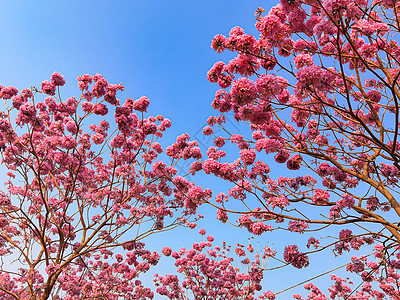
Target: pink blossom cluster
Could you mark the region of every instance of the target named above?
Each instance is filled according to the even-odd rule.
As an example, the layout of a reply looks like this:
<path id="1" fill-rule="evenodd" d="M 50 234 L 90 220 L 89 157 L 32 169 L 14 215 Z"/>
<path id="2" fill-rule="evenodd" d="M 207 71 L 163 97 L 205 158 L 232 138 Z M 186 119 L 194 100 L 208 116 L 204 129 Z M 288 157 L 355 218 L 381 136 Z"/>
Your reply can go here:
<path id="1" fill-rule="evenodd" d="M 159 255 L 146 249 L 138 240 L 152 233 L 179 225 L 196 226 L 189 219 L 203 199 L 209 199 L 212 195 L 211 190 L 201 188 L 177 175 L 175 167 L 157 159 L 164 151 L 159 141 L 166 129 L 171 126 L 171 121 L 161 116 L 140 117 L 133 111 L 146 112 L 149 101 L 145 96 L 134 101 L 128 97 L 121 105 L 116 95 L 124 89 L 121 84 L 111 84 L 100 74 L 78 76 L 79 88 L 82 92 L 79 98 L 72 97 L 62 100 L 56 90 L 65 84 L 64 76 L 53 72 L 50 81 L 42 81 L 41 92 L 48 95 L 42 101 L 40 91 L 24 89 L 18 94 L 17 88 L 0 86 L 1 95 L 10 114 L 0 113 L 0 147 L 2 151 L 2 162 L 9 171 L 5 190 L 0 193 L 0 256 L 11 255 L 26 258 L 18 266 L 20 273 L 2 268 L 0 298 L 28 299 L 33 297 L 61 299 L 152 299 L 155 294 L 138 280 L 138 276 L 157 264 Z M 176 143 L 166 148 L 166 153 L 175 159 L 202 158 L 197 141 L 189 141 L 189 136 L 185 134 L 178 138 Z M 95 116 L 107 116 L 112 106 L 115 111 L 114 118 L 100 119 Z M 139 226 L 142 222 L 148 223 L 147 229 Z M 45 271 L 39 274 L 39 265 Z M 16 205 L 18 201 L 25 204 Z"/>
<path id="2" fill-rule="evenodd" d="M 267 262 L 266 258 L 274 256 L 274 251 L 267 247 L 262 250 L 261 253 L 257 253 L 250 243 L 247 247 L 238 243 L 234 250 L 237 262 L 231 255 L 231 247 L 225 244 L 221 247 L 212 245 L 213 240 L 213 236 L 208 236 L 207 241 L 195 242 L 190 250 L 182 248 L 178 251 L 171 251 L 168 247 L 163 249 L 163 253 L 167 256 L 172 256 L 175 260 L 175 265 L 178 273 L 183 275 L 182 280 L 180 276 L 168 274 L 164 276 L 155 273 L 156 293 L 166 296 L 170 299 L 192 299 L 187 296 L 189 291 L 195 298 L 205 297 L 213 299 L 275 299 L 275 294 L 271 291 L 262 292 L 261 280 L 263 279 L 263 272 Z M 200 234 L 205 235 L 205 230 L 201 229 Z M 239 263 L 240 268 L 236 267 Z"/>

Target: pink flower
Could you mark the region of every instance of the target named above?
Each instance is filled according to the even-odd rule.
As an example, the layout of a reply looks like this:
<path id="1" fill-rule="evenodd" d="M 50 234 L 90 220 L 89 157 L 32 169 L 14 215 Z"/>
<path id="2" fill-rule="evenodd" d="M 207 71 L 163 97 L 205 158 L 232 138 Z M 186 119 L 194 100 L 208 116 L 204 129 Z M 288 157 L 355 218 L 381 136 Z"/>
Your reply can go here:
<path id="1" fill-rule="evenodd" d="M 69 150 L 75 147 L 76 147 L 76 141 L 74 137 L 70 135 L 66 136 L 62 139 L 62 144 L 65 149 Z"/>
<path id="2" fill-rule="evenodd" d="M 270 13 L 266 16 L 261 18 L 259 22 L 255 24 L 257 29 L 268 41 L 275 43 L 285 39 L 289 32 L 289 30 L 288 26 L 284 23 L 282 19 L 275 15 Z"/>
<path id="3" fill-rule="evenodd" d="M 319 205 L 322 204 L 324 204 L 329 201 L 330 195 L 327 191 L 319 189 L 316 189 L 314 193 L 313 200 L 313 202 Z"/>
<path id="4" fill-rule="evenodd" d="M 99 74 L 95 74 L 93 77 L 93 79 L 95 83 L 92 87 L 92 95 L 97 98 L 99 98 L 105 95 L 106 93 L 106 88 L 108 84 L 108 83 L 104 78 L 103 76 Z"/>
<path id="5" fill-rule="evenodd" d="M 115 256 L 115 257 L 117 261 L 118 262 L 122 262 L 123 260 L 123 256 L 119 253 L 118 252 Z"/>
<path id="6" fill-rule="evenodd" d="M 330 210 L 329 214 L 329 218 L 332 220 L 335 220 L 341 217 L 340 211 L 339 207 L 335 206 L 333 206 Z"/>
<path id="7" fill-rule="evenodd" d="M 57 72 L 54 72 L 51 76 L 51 84 L 53 84 L 55 86 L 62 86 L 64 85 L 66 81 L 65 82 L 64 76 Z"/>
<path id="8" fill-rule="evenodd" d="M 300 168 L 300 163 L 302 162 L 302 158 L 300 154 L 294 154 L 287 162 L 287 168 L 290 170 L 299 170 Z"/>
<path id="9" fill-rule="evenodd" d="M 225 144 L 225 139 L 223 137 L 219 137 L 214 139 L 214 144 L 218 147 L 223 147 Z"/>
<path id="10" fill-rule="evenodd" d="M 217 62 L 216 62 L 212 68 L 207 72 L 207 79 L 211 82 L 217 82 L 219 77 L 220 76 L 225 65 L 225 63 L 221 61 Z"/>
<path id="11" fill-rule="evenodd" d="M 87 113 L 88 112 L 90 112 L 93 108 L 94 106 L 95 105 L 89 102 L 82 102 L 81 106 L 82 106 L 83 111 Z"/>
<path id="12" fill-rule="evenodd" d="M 243 162 L 247 165 L 249 165 L 253 164 L 256 158 L 256 154 L 254 150 L 255 149 L 244 149 L 240 151 L 240 157 Z"/>
<path id="13" fill-rule="evenodd" d="M 274 157 L 276 162 L 281 163 L 285 163 L 288 159 L 290 156 L 290 155 L 289 151 L 285 150 L 280 150 Z"/>
<path id="14" fill-rule="evenodd" d="M 170 256 L 172 252 L 172 249 L 169 247 L 164 247 L 161 252 L 166 256 Z"/>
<path id="15" fill-rule="evenodd" d="M 331 166 L 327 163 L 324 162 L 320 164 L 317 171 L 319 175 L 324 176 L 330 175 L 332 173 L 331 170 Z"/>
<path id="16" fill-rule="evenodd" d="M 91 136 L 91 140 L 92 140 L 94 144 L 99 145 L 103 143 L 104 141 L 104 136 L 102 134 L 96 133 Z"/>
<path id="17" fill-rule="evenodd" d="M 234 102 L 240 106 L 244 105 L 249 104 L 254 100 L 256 99 L 257 95 L 257 91 L 255 86 L 251 80 L 247 78 L 243 77 L 242 77 L 237 80 L 234 81 L 231 88 L 230 93 Z"/>
<path id="18" fill-rule="evenodd" d="M 335 77 L 330 71 L 324 70 L 319 66 L 315 65 L 311 65 L 311 66 L 300 69 L 296 75 L 298 81 L 297 82 L 294 91 L 297 96 L 302 97 L 309 95 L 311 91 L 320 92 L 325 92 L 332 89 L 332 84 L 334 81 Z"/>
<path id="19" fill-rule="evenodd" d="M 372 90 L 368 91 L 366 95 L 369 100 L 373 102 L 377 102 L 376 103 L 380 102 L 381 98 L 381 93 L 379 91 L 375 90 Z"/>
<path id="20" fill-rule="evenodd" d="M 225 194 L 221 192 L 216 196 L 216 202 L 219 203 L 223 203 L 225 200 L 225 202 L 228 201 L 228 196 Z"/>
<path id="21" fill-rule="evenodd" d="M 297 69 L 301 69 L 301 68 L 310 66 L 314 64 L 314 63 L 313 59 L 311 55 L 306 53 L 307 54 L 301 54 L 295 57 L 294 60 L 295 65 Z"/>
<path id="22" fill-rule="evenodd" d="M 228 219 L 228 213 L 227 215 L 226 211 L 219 209 L 217 211 L 217 219 L 221 221 L 222 223 L 226 223 Z"/>
<path id="23" fill-rule="evenodd" d="M 271 198 L 271 207 L 273 208 L 278 207 L 282 209 L 283 208 L 289 206 L 289 202 L 286 196 L 282 194 L 275 198 Z"/>
<path id="24" fill-rule="evenodd" d="M 298 251 L 298 246 L 294 245 L 289 245 L 291 246 L 286 246 L 284 250 L 284 260 L 289 263 L 290 263 L 295 267 L 299 269 L 306 267 L 309 265 L 309 261 L 308 256 Z"/>
<path id="25" fill-rule="evenodd" d="M 252 134 L 252 138 L 256 140 L 258 140 L 264 138 L 264 136 L 262 132 L 257 130 L 258 131 L 254 131 Z"/>
<path id="26" fill-rule="evenodd" d="M 85 75 L 78 76 L 77 79 L 79 83 L 78 84 L 80 90 L 87 90 L 89 86 L 92 82 L 92 77 L 88 74 L 83 74 Z"/>
<path id="27" fill-rule="evenodd" d="M 41 83 L 41 88 L 42 92 L 51 96 L 55 95 L 56 86 L 50 82 L 46 80 L 42 82 Z"/>
<path id="28" fill-rule="evenodd" d="M 108 109 L 106 105 L 102 104 L 99 104 L 99 103 L 95 105 L 93 110 L 94 114 L 104 116 L 108 114 Z"/>
<path id="29" fill-rule="evenodd" d="M 270 71 L 274 69 L 277 63 L 276 59 L 272 56 L 267 54 L 268 55 L 264 55 L 264 59 L 262 59 L 260 63 L 262 68 L 263 68 Z"/>
<path id="30" fill-rule="evenodd" d="M 54 266 L 51 262 L 45 269 L 46 273 L 50 275 L 50 274 L 54 274 L 60 267 L 59 265 Z"/>
<path id="31" fill-rule="evenodd" d="M 0 98 L 2 97 L 4 99 L 10 99 L 18 94 L 18 89 L 14 88 L 16 87 L 10 86 L 6 87 L 0 86 Z"/>
<path id="32" fill-rule="evenodd" d="M 200 229 L 199 232 L 200 235 L 205 235 L 206 233 L 205 229 Z"/>
<path id="33" fill-rule="evenodd" d="M 265 232 L 268 231 L 272 231 L 273 229 L 274 228 L 270 225 L 267 225 L 263 222 L 262 222 L 251 223 L 250 228 L 251 232 L 256 235 L 260 235 Z"/>
<path id="34" fill-rule="evenodd" d="M 202 188 L 198 186 L 195 186 L 191 188 L 190 189 L 188 192 L 188 197 L 196 201 L 198 201 L 202 199 L 205 195 L 205 193 Z"/>
<path id="35" fill-rule="evenodd" d="M 23 124 L 28 123 L 34 120 L 36 113 L 36 112 L 35 108 L 33 104 L 29 102 L 26 102 L 20 106 L 20 112 L 18 113 L 17 122 L 21 124 L 22 123 Z"/>
<path id="36" fill-rule="evenodd" d="M 319 240 L 318 240 L 313 237 L 311 237 L 310 239 L 309 237 L 307 244 L 307 248 L 310 248 L 311 245 L 314 246 L 315 249 L 317 249 L 320 243 Z"/>
<path id="37" fill-rule="evenodd" d="M 225 66 L 224 69 L 228 74 L 231 74 L 238 73 L 243 76 L 251 76 L 255 71 L 259 69 L 259 64 L 257 59 L 253 56 L 239 53 L 237 57 L 231 60 L 228 65 Z M 222 88 L 226 88 L 225 84 L 221 84 L 220 80 L 227 80 L 228 85 L 230 84 L 232 77 L 233 76 L 227 76 L 221 75 L 218 82 Z M 236 46 L 237 48 L 237 43 Z"/>
<path id="38" fill-rule="evenodd" d="M 209 126 L 205 126 L 203 129 L 203 134 L 206 135 L 210 135 L 214 133 L 213 128 Z"/>
<path id="39" fill-rule="evenodd" d="M 338 201 L 337 202 L 337 206 L 341 209 L 346 208 L 351 209 L 355 204 L 355 200 L 352 195 L 346 193 L 342 195 L 343 198 Z"/>
<path id="40" fill-rule="evenodd" d="M 225 36 L 218 34 L 213 39 L 211 44 L 211 48 L 215 51 L 219 53 L 223 51 L 224 51 L 225 47 L 224 45 L 225 41 Z"/>
<path id="41" fill-rule="evenodd" d="M 264 295 L 267 299 L 272 300 L 276 299 L 275 295 L 272 291 L 268 291 L 264 293 Z"/>
<path id="42" fill-rule="evenodd" d="M 267 74 L 269 75 L 263 75 L 260 77 L 256 79 L 255 84 L 258 94 L 262 96 L 264 100 L 270 98 L 283 92 L 284 88 L 288 85 L 288 81 L 282 77 L 271 74 Z"/>
<path id="43" fill-rule="evenodd" d="M 303 221 L 289 221 L 289 224 L 288 229 L 292 232 L 304 233 L 304 230 L 309 227 L 308 224 Z"/>
<path id="44" fill-rule="evenodd" d="M 267 138 L 265 139 L 260 139 L 256 141 L 255 149 L 258 151 L 260 151 L 264 149 L 267 154 L 277 152 L 282 149 L 283 145 L 282 141 L 276 138 Z"/>
<path id="45" fill-rule="evenodd" d="M 77 131 L 77 126 L 75 122 L 71 121 L 67 122 L 66 126 L 66 130 L 73 134 L 75 134 Z"/>
<path id="46" fill-rule="evenodd" d="M 141 112 L 147 112 L 147 108 L 148 108 L 150 101 L 148 97 L 143 96 L 136 100 L 134 101 L 133 105 L 133 109 L 134 109 Z"/>
<path id="47" fill-rule="evenodd" d="M 352 237 L 352 231 L 349 229 L 344 229 L 339 232 L 339 238 L 340 240 L 344 240 L 348 239 Z"/>

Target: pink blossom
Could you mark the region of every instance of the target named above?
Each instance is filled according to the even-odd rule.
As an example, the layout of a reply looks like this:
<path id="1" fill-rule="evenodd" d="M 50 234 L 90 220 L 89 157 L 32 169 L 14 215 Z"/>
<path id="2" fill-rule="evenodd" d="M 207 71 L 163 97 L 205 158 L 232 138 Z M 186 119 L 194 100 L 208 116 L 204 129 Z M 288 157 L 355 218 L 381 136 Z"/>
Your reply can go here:
<path id="1" fill-rule="evenodd" d="M 274 157 L 276 162 L 280 163 L 284 163 L 289 159 L 290 155 L 289 151 L 285 150 L 280 150 Z"/>
<path id="2" fill-rule="evenodd" d="M 252 138 L 256 140 L 262 139 L 264 137 L 261 131 L 254 131 L 252 134 Z"/>
<path id="3" fill-rule="evenodd" d="M 95 104 L 93 110 L 94 114 L 104 116 L 108 114 L 108 109 L 106 105 L 102 104 Z"/>
<path id="4" fill-rule="evenodd" d="M 188 193 L 188 197 L 196 201 L 198 201 L 202 199 L 205 195 L 205 193 L 202 188 L 198 186 L 193 186 L 195 187 L 190 188 Z"/>
<path id="5" fill-rule="evenodd" d="M 267 225 L 263 222 L 262 222 L 251 223 L 250 228 L 251 232 L 256 235 L 260 235 L 265 232 L 268 231 L 272 231 L 273 229 L 273 227 L 269 225 Z"/>
<path id="6" fill-rule="evenodd" d="M 330 195 L 327 191 L 319 189 L 317 189 L 314 191 L 314 195 L 312 199 L 315 204 L 321 205 L 326 203 L 329 201 Z"/>
<path id="7" fill-rule="evenodd" d="M 244 76 L 248 76 L 252 75 L 255 71 L 259 69 L 259 65 L 257 60 L 254 56 L 250 55 L 239 54 L 238 56 L 230 61 L 229 64 L 224 67 L 224 71 L 225 71 L 229 74 L 239 73 L 240 75 Z M 230 83 L 231 81 L 232 76 L 227 76 L 224 78 L 225 77 L 221 75 L 219 79 L 226 80 Z M 223 88 L 226 88 L 225 84 L 219 85 Z M 238 47 L 238 44 L 236 44 L 236 47 Z M 220 83 L 220 81 L 217 82 Z"/>
<path id="8" fill-rule="evenodd" d="M 53 74 L 52 72 L 51 79 L 51 84 L 53 84 L 55 86 L 63 86 L 65 83 L 66 82 L 64 76 L 63 76 L 59 73 L 58 72 L 54 72 Z"/>
<path id="9" fill-rule="evenodd" d="M 63 147 L 68 150 L 72 149 L 72 148 L 76 147 L 76 141 L 74 137 L 70 135 L 66 135 L 68 136 L 63 137 L 62 142 Z"/>
<path id="10" fill-rule="evenodd" d="M 366 95 L 369 100 L 373 102 L 380 102 L 381 98 L 381 93 L 379 91 L 375 90 L 372 90 L 368 91 Z"/>
<path id="11" fill-rule="evenodd" d="M 309 261 L 308 256 L 298 251 L 298 246 L 294 245 L 289 245 L 291 246 L 286 246 L 284 250 L 284 260 L 289 263 L 290 263 L 295 267 L 299 269 L 306 267 L 309 265 Z"/>
<path id="12" fill-rule="evenodd" d="M 147 112 L 147 108 L 148 108 L 150 101 L 148 97 L 143 96 L 136 100 L 134 101 L 133 105 L 133 109 L 134 109 L 141 112 Z"/>
<path id="13" fill-rule="evenodd" d="M 298 80 L 296 84 L 295 91 L 296 95 L 303 97 L 309 95 L 312 91 L 319 92 L 325 92 L 332 89 L 332 83 L 334 79 L 334 75 L 333 75 L 328 71 L 324 70 L 319 66 L 314 65 L 300 69 L 296 75 Z M 312 90 L 308 87 L 312 87 Z"/>
<path id="14" fill-rule="evenodd" d="M 256 99 L 257 93 L 255 85 L 247 78 L 242 77 L 234 81 L 231 88 L 230 93 L 234 102 L 240 106 L 245 105 L 250 103 L 254 100 Z"/>
<path id="15" fill-rule="evenodd" d="M 77 79 L 79 83 L 79 89 L 82 90 L 87 90 L 89 86 L 92 82 L 92 77 L 88 74 L 83 74 L 85 75 L 78 76 Z"/>
<path id="16" fill-rule="evenodd" d="M 314 246 L 315 249 L 317 249 L 320 243 L 319 240 L 318 240 L 313 237 L 311 237 L 310 239 L 309 237 L 307 244 L 307 248 L 310 248 L 310 246 Z"/>
<path id="17" fill-rule="evenodd" d="M 225 40 L 225 36 L 219 34 L 215 36 L 212 41 L 211 48 L 215 51 L 219 53 L 223 51 L 225 47 L 224 48 Z"/>
<path id="18" fill-rule="evenodd" d="M 343 229 L 345 230 L 341 230 L 339 234 L 339 239 L 344 240 L 348 239 L 352 237 L 352 231 L 349 229 Z"/>
<path id="19" fill-rule="evenodd" d="M 302 158 L 300 154 L 294 154 L 287 162 L 287 168 L 290 170 L 298 170 L 300 169 L 300 165 L 302 161 Z"/>
<path id="20" fill-rule="evenodd" d="M 0 86 L 0 97 L 2 97 L 4 99 L 10 99 L 18 94 L 18 89 L 14 88 L 16 87 L 10 86 L 6 87 Z"/>
<path id="21" fill-rule="evenodd" d="M 162 253 L 166 256 L 170 256 L 172 252 L 171 248 L 169 247 L 165 247 L 162 249 Z"/>
<path id="22" fill-rule="evenodd" d="M 98 73 L 93 76 L 94 85 L 92 87 L 92 94 L 94 97 L 99 98 L 105 95 L 106 94 L 106 90 L 108 83 L 104 77 L 100 74 L 99 75 Z"/>
<path id="23" fill-rule="evenodd" d="M 256 153 L 255 153 L 254 149 L 244 149 L 240 151 L 240 157 L 243 162 L 247 165 L 250 165 L 254 163 L 256 157 Z"/>
<path id="24" fill-rule="evenodd" d="M 214 132 L 212 127 L 208 126 L 205 126 L 203 129 L 203 134 L 206 135 L 210 135 L 214 133 L 212 132 Z"/>
<path id="25" fill-rule="evenodd" d="M 41 88 L 42 92 L 51 96 L 55 95 L 56 86 L 52 83 L 46 80 L 42 82 L 41 83 Z"/>
<path id="26" fill-rule="evenodd" d="M 300 69 L 304 67 L 308 67 L 314 64 L 313 59 L 311 55 L 307 54 L 300 54 L 294 58 L 294 62 L 296 66 L 297 69 Z"/>
<path id="27" fill-rule="evenodd" d="M 66 130 L 73 134 L 75 134 L 77 131 L 77 126 L 75 122 L 71 121 L 67 122 L 66 126 Z"/>
<path id="28" fill-rule="evenodd" d="M 269 40 L 274 43 L 280 42 L 283 39 L 287 36 L 288 32 L 289 32 L 288 27 L 285 23 L 283 23 L 282 19 L 277 16 L 273 14 L 269 14 L 266 16 L 261 18 L 259 22 L 256 25 L 257 30 L 268 40 Z"/>
<path id="29" fill-rule="evenodd" d="M 84 112 L 90 112 L 93 108 L 94 106 L 95 105 L 89 102 L 82 102 L 81 105 Z"/>
<path id="30" fill-rule="evenodd" d="M 272 74 L 267 74 L 269 75 L 263 75 L 260 77 L 256 79 L 255 84 L 256 89 L 260 96 L 264 97 L 264 100 L 279 94 L 283 92 L 284 88 L 288 85 L 288 81 L 280 76 L 276 76 Z"/>
<path id="31" fill-rule="evenodd" d="M 218 138 L 214 139 L 214 144 L 218 147 L 223 147 L 225 144 L 225 139 L 222 137 L 216 137 Z"/>
<path id="32" fill-rule="evenodd" d="M 341 209 L 346 208 L 351 209 L 355 204 L 355 200 L 353 196 L 346 193 L 342 195 L 343 198 L 338 201 L 337 202 L 337 206 Z"/>
<path id="33" fill-rule="evenodd" d="M 304 230 L 309 227 L 309 225 L 303 221 L 289 221 L 289 224 L 288 229 L 292 232 L 304 233 Z"/>
<path id="34" fill-rule="evenodd" d="M 217 219 L 221 221 L 222 223 L 226 223 L 228 219 L 228 213 L 227 215 L 226 211 L 219 209 L 217 211 Z"/>

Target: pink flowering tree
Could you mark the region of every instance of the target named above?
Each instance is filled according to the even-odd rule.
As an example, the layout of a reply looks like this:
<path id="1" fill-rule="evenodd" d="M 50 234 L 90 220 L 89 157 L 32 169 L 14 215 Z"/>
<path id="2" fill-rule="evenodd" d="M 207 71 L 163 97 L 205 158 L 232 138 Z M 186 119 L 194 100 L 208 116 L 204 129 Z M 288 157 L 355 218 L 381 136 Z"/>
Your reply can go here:
<path id="1" fill-rule="evenodd" d="M 183 281 L 176 275 L 167 274 L 165 277 L 155 273 L 156 292 L 171 299 L 189 300 L 190 299 L 254 299 L 253 296 L 260 291 L 259 299 L 267 299 L 275 295 L 270 291 L 260 292 L 262 289 L 261 282 L 263 278 L 263 272 L 267 267 L 269 259 L 274 256 L 276 252 L 269 247 L 264 247 L 259 253 L 250 243 L 247 247 L 238 243 L 234 249 L 224 243 L 222 247 L 217 245 L 213 247 L 214 237 L 208 234 L 206 241 L 195 242 L 189 250 L 182 248 L 177 252 L 168 247 L 162 248 L 162 253 L 166 256 L 172 256 L 175 260 L 175 265 L 177 267 L 177 272 L 183 276 Z M 200 228 L 199 234 L 205 235 L 206 231 Z"/>
<path id="2" fill-rule="evenodd" d="M 3 176 L 8 177 L 4 189 L 0 191 L 0 299 L 153 299 L 153 292 L 142 284 L 138 277 L 159 261 L 159 254 L 146 249 L 142 239 L 154 233 L 171 229 L 179 225 L 193 226 L 188 219 L 197 212 L 197 194 L 204 196 L 205 191 L 200 190 L 184 178 L 176 176 L 177 172 L 173 165 L 180 159 L 194 158 L 199 159 L 201 155 L 196 142 L 190 142 L 187 134 L 181 136 L 165 150 L 170 165 L 156 159 L 164 151 L 158 141 L 172 122 L 160 115 L 144 117 L 150 100 L 144 96 L 137 100 L 127 99 L 121 103 L 116 94 L 125 88 L 120 84 L 109 84 L 104 77 L 98 74 L 93 76 L 85 75 L 78 77 L 80 96 L 63 99 L 60 94 L 66 79 L 60 74 L 53 73 L 50 81 L 42 81 L 40 90 L 33 88 L 19 91 L 14 87 L 0 86 L 0 96 L 4 101 L 5 107 L 0 117 L 0 145 L 2 160 Z M 193 199 L 187 198 L 185 194 L 193 194 Z"/>
<path id="3" fill-rule="evenodd" d="M 269 231 L 286 230 L 300 237 L 287 244 L 282 252 L 277 254 L 282 266 L 289 265 L 300 269 L 310 265 L 309 254 L 329 248 L 337 255 L 347 252 L 355 252 L 346 269 L 359 279 L 360 284 L 352 285 L 344 279 L 332 274 L 333 284 L 327 295 L 310 282 L 304 287 L 311 292 L 306 299 L 369 299 L 400 298 L 399 278 L 400 258 L 400 205 L 399 201 L 400 157 L 399 127 L 400 123 L 400 44 L 400 6 L 397 0 L 282 0 L 267 13 L 260 7 L 256 13 L 256 26 L 259 36 L 247 35 L 242 28 L 234 27 L 227 36 L 219 34 L 212 41 L 212 47 L 216 52 L 231 51 L 235 57 L 228 62 L 219 61 L 207 72 L 208 80 L 221 86 L 212 102 L 213 108 L 222 114 L 208 118 L 208 126 L 204 128 L 204 134 L 215 137 L 214 145 L 208 148 L 207 157 L 192 163 L 190 173 L 204 172 L 228 182 L 232 187 L 210 199 L 201 200 L 215 207 L 219 221 L 247 229 L 251 234 L 268 236 Z M 236 120 L 248 128 L 243 135 L 230 131 L 225 115 L 232 111 Z M 204 263 L 196 270 L 192 270 L 199 262 L 192 262 L 190 273 L 184 265 L 177 270 L 187 272 L 190 278 L 201 276 L 211 263 Z M 227 160 L 227 150 L 231 156 L 236 146 L 237 160 Z M 356 255 L 361 248 L 367 251 L 371 256 Z M 225 135 L 214 134 L 222 128 Z M 321 242 L 320 237 L 334 236 Z M 254 299 L 243 296 L 236 299 Z M 301 235 L 309 237 L 302 240 Z"/>

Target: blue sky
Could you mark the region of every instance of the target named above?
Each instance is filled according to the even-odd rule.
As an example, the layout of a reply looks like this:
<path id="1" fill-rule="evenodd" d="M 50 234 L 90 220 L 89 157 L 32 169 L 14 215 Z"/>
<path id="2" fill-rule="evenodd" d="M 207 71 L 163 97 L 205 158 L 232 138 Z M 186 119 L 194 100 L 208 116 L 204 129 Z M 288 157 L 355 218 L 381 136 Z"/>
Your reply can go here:
<path id="1" fill-rule="evenodd" d="M 217 60 L 229 60 L 229 54 L 215 54 L 210 47 L 213 36 L 219 33 L 227 35 L 233 26 L 242 26 L 246 32 L 256 34 L 254 16 L 257 7 L 262 6 L 267 10 L 279 1 L 239 0 L 167 1 L 163 0 L 143 1 L 52 1 L 0 1 L 1 14 L 0 23 L 2 41 L 0 49 L 0 85 L 13 85 L 20 89 L 33 85 L 40 88 L 40 81 L 49 79 L 52 72 L 57 71 L 65 76 L 68 84 L 62 90 L 62 96 L 67 97 L 78 95 L 76 79 L 77 75 L 101 73 L 111 83 L 123 83 L 126 89 L 120 98 L 138 98 L 144 94 L 151 99 L 149 114 L 162 114 L 172 120 L 173 126 L 164 140 L 173 141 L 177 135 L 186 132 L 192 135 L 202 128 L 208 116 L 215 113 L 210 104 L 218 85 L 206 81 L 206 73 Z M 267 274 L 266 290 L 278 291 L 301 280 L 318 274 L 318 270 L 314 271 L 305 270 L 288 279 L 288 275 L 294 269 L 287 269 L 288 273 L 282 272 Z M 201 225 L 216 236 L 219 244 L 224 240 L 246 243 L 247 234 L 219 224 L 215 219 L 213 210 L 208 222 Z M 178 234 L 172 231 L 147 242 L 157 248 L 166 243 L 188 247 L 200 237 L 185 230 Z M 263 236 L 262 246 L 282 237 L 280 232 Z M 164 273 L 168 270 L 168 265 L 163 263 Z M 323 267 L 325 271 L 334 265 Z"/>
<path id="2" fill-rule="evenodd" d="M 195 127 L 209 116 L 212 109 L 210 105 L 216 86 L 207 82 L 206 73 L 215 61 L 223 59 L 221 55 L 214 53 L 210 47 L 211 40 L 215 34 L 222 33 L 228 34 L 232 26 L 239 25 L 255 33 L 254 22 L 254 12 L 258 6 L 262 5 L 262 1 L 219 1 L 6 1 L 2 1 L 0 8 L 4 13 L 0 21 L 3 42 L 0 51 L 0 64 L 2 68 L 0 82 L 4 85 L 14 85 L 20 88 L 32 85 L 39 86 L 41 81 L 49 78 L 52 72 L 57 71 L 65 76 L 72 92 L 76 92 L 75 79 L 79 74 L 103 74 L 109 82 L 116 83 L 122 82 L 126 88 L 124 97 L 137 98 L 144 94 L 151 99 L 151 112 L 164 114 L 172 120 L 176 129 Z"/>

